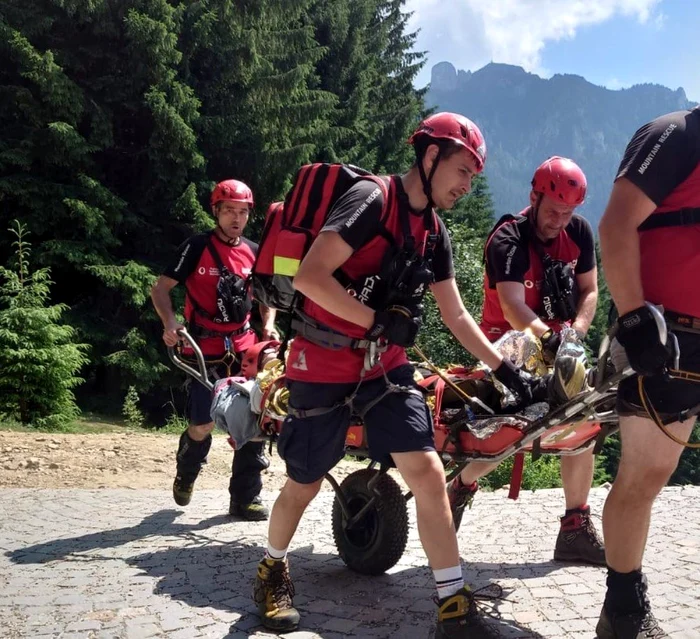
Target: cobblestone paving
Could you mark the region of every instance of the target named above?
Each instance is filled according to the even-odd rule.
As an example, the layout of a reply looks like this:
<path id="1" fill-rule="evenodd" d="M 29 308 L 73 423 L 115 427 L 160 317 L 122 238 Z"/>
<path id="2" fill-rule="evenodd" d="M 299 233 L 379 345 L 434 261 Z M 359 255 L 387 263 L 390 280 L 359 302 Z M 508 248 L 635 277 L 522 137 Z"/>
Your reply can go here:
<path id="1" fill-rule="evenodd" d="M 175 507 L 169 494 L 161 491 L 100 490 L 35 490 L 7 489 L 0 492 L 0 635 L 4 637 L 120 638 L 269 637 L 259 624 L 250 595 L 255 568 L 265 545 L 266 523 L 235 522 L 224 515 L 229 500 L 225 491 L 198 491 L 188 509 Z M 517 502 L 508 501 L 502 492 L 478 495 L 473 508 L 466 512 L 459 537 L 468 582 L 479 588 L 495 581 L 505 587 L 507 597 L 498 604 L 501 620 L 497 625 L 503 637 L 592 638 L 603 595 L 604 569 L 554 564 L 551 559 L 562 503 L 561 490 L 523 493 Z M 433 584 L 415 531 L 415 510 L 409 506 L 412 525 L 407 549 L 400 563 L 385 576 L 368 577 L 349 572 L 336 554 L 330 520 L 332 493 L 320 494 L 310 508 L 292 545 L 291 566 L 297 592 L 295 603 L 303 614 L 300 630 L 284 636 L 295 639 L 359 637 L 405 639 L 430 637 L 435 619 Z M 655 614 L 674 638 L 700 637 L 700 487 L 666 489 L 657 503 L 645 560 Z M 594 489 L 590 501 L 594 513 L 600 514 L 607 490 Z M 264 492 L 268 505 L 276 495 Z"/>

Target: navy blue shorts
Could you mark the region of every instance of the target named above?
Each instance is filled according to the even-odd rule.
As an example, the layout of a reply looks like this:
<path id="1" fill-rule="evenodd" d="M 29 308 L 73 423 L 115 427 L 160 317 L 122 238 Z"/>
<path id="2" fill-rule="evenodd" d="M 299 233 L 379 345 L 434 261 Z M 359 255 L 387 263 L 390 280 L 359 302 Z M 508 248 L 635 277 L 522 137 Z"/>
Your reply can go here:
<path id="1" fill-rule="evenodd" d="M 187 387 L 187 398 L 185 414 L 189 424 L 195 426 L 208 424 L 212 422 L 210 411 L 212 403 L 212 392 L 207 389 L 200 383 L 192 378 L 188 378 L 186 383 Z M 216 365 L 208 368 L 208 375 L 211 382 L 230 376 L 236 376 L 240 370 L 240 361 L 237 360 L 231 364 L 230 375 L 226 366 L 222 364 Z M 198 369 L 195 363 L 193 368 Z"/>
<path id="2" fill-rule="evenodd" d="M 381 463 L 392 464 L 391 452 L 435 451 L 432 418 L 423 394 L 413 377 L 414 368 L 409 364 L 390 370 L 387 376 L 392 383 L 417 389 L 419 393 L 393 392 L 388 394 L 363 415 L 371 458 Z M 352 417 L 350 406 L 338 406 L 331 412 L 312 417 L 286 417 L 277 443 L 279 455 L 285 460 L 288 476 L 298 483 L 309 484 L 319 480 L 344 457 L 345 436 Z M 315 383 L 287 380 L 290 393 L 289 405 L 299 410 L 333 406 L 344 401 L 355 389 L 357 383 Z M 384 377 L 363 382 L 353 403 L 354 411 L 362 413 L 371 402 L 379 397 L 386 389 Z"/>
<path id="3" fill-rule="evenodd" d="M 643 378 L 643 385 L 650 402 L 665 424 L 683 420 L 700 413 L 700 383 L 659 376 Z M 624 416 L 635 415 L 649 417 L 641 402 L 638 385 L 638 376 L 634 375 L 622 381 L 618 386 L 617 405 L 618 414 Z M 700 374 L 700 334 L 673 329 L 680 347 L 679 369 Z"/>

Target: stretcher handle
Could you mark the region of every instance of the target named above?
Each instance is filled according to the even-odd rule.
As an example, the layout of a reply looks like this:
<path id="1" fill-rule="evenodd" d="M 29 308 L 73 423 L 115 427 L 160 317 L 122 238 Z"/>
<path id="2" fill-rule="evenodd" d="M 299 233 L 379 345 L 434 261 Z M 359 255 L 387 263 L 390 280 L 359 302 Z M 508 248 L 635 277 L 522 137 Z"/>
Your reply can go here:
<path id="1" fill-rule="evenodd" d="M 199 371 L 181 359 L 178 352 L 181 347 L 168 347 L 168 355 L 174 365 L 188 374 L 210 391 L 213 391 L 214 385 L 209 379 L 205 359 L 199 346 L 185 328 L 177 330 L 178 336 L 191 348 L 195 355 Z"/>

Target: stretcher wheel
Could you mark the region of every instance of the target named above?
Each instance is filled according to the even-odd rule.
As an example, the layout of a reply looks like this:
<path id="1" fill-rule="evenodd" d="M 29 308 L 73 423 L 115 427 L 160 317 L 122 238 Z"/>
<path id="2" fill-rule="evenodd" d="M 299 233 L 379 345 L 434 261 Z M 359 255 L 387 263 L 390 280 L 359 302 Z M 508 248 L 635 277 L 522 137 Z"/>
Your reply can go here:
<path id="1" fill-rule="evenodd" d="M 379 575 L 392 567 L 399 561 L 406 547 L 408 536 L 408 515 L 405 498 L 400 487 L 394 479 L 386 474 L 382 475 L 370 490 L 367 484 L 379 471 L 372 469 L 363 469 L 348 475 L 339 487 L 347 502 L 350 517 L 359 512 L 374 496 L 375 502 L 357 523 L 348 529 L 344 520 L 341 505 L 335 497 L 332 513 L 332 526 L 335 543 L 340 557 L 350 569 L 365 575 Z"/>

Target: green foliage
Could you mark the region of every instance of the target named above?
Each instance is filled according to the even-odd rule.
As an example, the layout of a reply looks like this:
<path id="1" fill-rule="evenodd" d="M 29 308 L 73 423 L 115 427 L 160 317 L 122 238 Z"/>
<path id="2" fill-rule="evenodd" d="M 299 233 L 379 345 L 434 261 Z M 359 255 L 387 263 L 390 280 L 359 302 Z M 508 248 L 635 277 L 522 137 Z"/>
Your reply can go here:
<path id="1" fill-rule="evenodd" d="M 72 391 L 82 380 L 77 373 L 87 360 L 85 356 L 87 345 L 74 343 L 76 331 L 60 322 L 67 308 L 64 304 L 49 304 L 51 282 L 48 268 L 31 270 L 29 265 L 30 247 L 26 239 L 27 232 L 24 225 L 16 221 L 10 232 L 17 238 L 14 242 L 16 260 L 15 269 L 0 267 L 0 388 L 0 417 L 44 428 L 60 428 L 78 416 L 79 411 Z"/>
<path id="2" fill-rule="evenodd" d="M 601 342 L 609 330 L 609 317 L 611 308 L 613 303 L 604 276 L 602 269 L 600 257 L 600 248 L 598 242 L 596 242 L 596 259 L 598 270 L 598 287 L 599 291 L 596 312 L 586 338 L 586 345 L 590 351 L 597 357 Z"/>
<path id="3" fill-rule="evenodd" d="M 443 217 L 452 227 L 459 226 L 465 238 L 470 238 L 483 243 L 496 222 L 493 202 L 486 177 L 482 174 L 478 174 L 473 179 L 471 192 L 459 200 L 454 208 L 449 211 L 444 212 Z"/>
<path id="4" fill-rule="evenodd" d="M 700 449 L 694 449 L 686 448 L 682 454 L 677 468 L 669 482 L 670 485 L 684 485 L 689 484 L 696 485 L 700 485 Z M 700 422 L 696 422 L 692 435 L 691 441 L 700 442 Z"/>
<path id="5" fill-rule="evenodd" d="M 144 416 L 139 406 L 139 394 L 134 386 L 130 386 L 125 397 L 122 408 L 122 414 L 128 426 L 139 428 L 143 427 L 145 420 Z"/>
<path id="6" fill-rule="evenodd" d="M 168 403 L 171 408 L 171 412 L 166 420 L 165 425 L 161 428 L 159 428 L 159 432 L 165 432 L 179 435 L 185 430 L 186 430 L 189 424 L 187 419 L 176 411 L 174 404 L 172 401 Z"/>
<path id="7" fill-rule="evenodd" d="M 284 195 L 299 164 L 320 159 L 352 161 L 377 171 L 403 170 L 411 159 L 411 148 L 404 143 L 423 111 L 422 94 L 412 84 L 425 56 L 412 50 L 416 35 L 408 32 L 404 0 L 274 0 L 258 1 L 106 0 L 83 2 L 72 0 L 4 0 L 0 22 L 0 225 L 7 226 L 12 218 L 21 218 L 35 239 L 37 265 L 51 268 L 53 299 L 66 306 L 66 318 L 92 349 L 81 402 L 101 401 L 100 408 L 118 410 L 123 392 L 133 384 L 143 394 L 143 406 L 162 406 L 168 383 L 159 328 L 149 300 L 149 288 L 178 245 L 190 234 L 213 227 L 207 197 L 213 182 L 234 176 L 253 186 L 259 211 Z M 11 250 L 10 241 L 0 233 L 0 265 Z M 248 233 L 255 240 L 263 215 L 253 215 Z"/>
<path id="8" fill-rule="evenodd" d="M 483 302 L 483 243 L 489 230 L 493 225 L 493 207 L 486 180 L 483 176 L 479 176 L 474 180 L 472 193 L 462 199 L 453 210 L 444 212 L 442 216 L 451 238 L 454 262 L 456 282 L 465 307 L 478 323 L 480 319 Z M 424 325 L 419 336 L 419 344 L 436 365 L 456 364 L 465 365 L 476 363 L 474 359 L 457 341 L 443 323 L 433 297 L 428 296 L 425 306 Z"/>
<path id="9" fill-rule="evenodd" d="M 561 487 L 560 462 L 558 458 L 546 455 L 533 462 L 531 455 L 526 455 L 523 471 L 522 490 L 531 490 Z M 512 457 L 506 460 L 490 473 L 479 480 L 480 486 L 493 490 L 510 485 L 514 459 Z"/>

